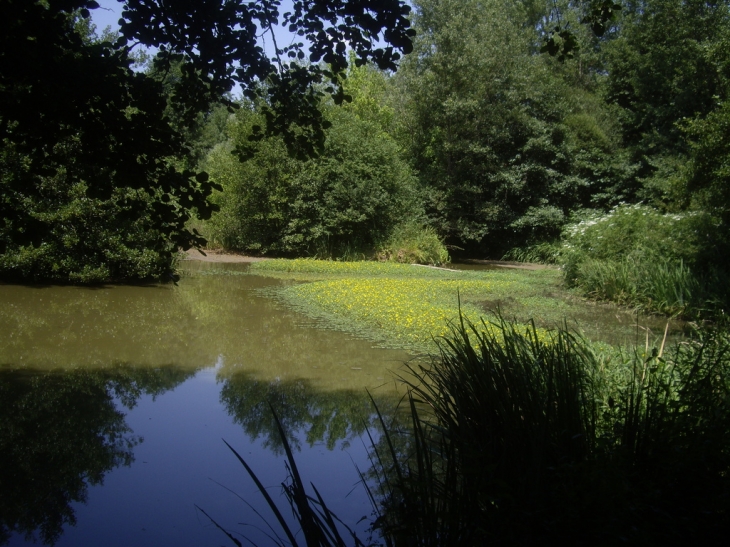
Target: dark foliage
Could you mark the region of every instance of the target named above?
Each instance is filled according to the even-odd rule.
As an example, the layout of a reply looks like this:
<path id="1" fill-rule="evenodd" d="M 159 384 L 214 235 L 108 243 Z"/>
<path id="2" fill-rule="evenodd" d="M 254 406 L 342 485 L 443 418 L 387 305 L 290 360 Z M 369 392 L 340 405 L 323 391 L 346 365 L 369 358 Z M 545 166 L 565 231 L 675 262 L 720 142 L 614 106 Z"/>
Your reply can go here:
<path id="1" fill-rule="evenodd" d="M 89 10 L 99 8 L 94 0 L 7 0 L 0 9 L 0 139 L 2 143 L 0 205 L 3 223 L 0 227 L 0 270 L 5 277 L 83 281 L 154 277 L 170 273 L 174 252 L 203 244 L 203 238 L 185 228 L 193 209 L 204 220 L 214 210 L 207 200 L 214 186 L 206 174 L 179 167 L 191 151 L 182 132 L 171 125 L 166 113 L 172 106 L 180 121 L 192 123 L 216 101 L 233 106 L 224 96 L 238 82 L 248 96 L 256 94 L 254 83 L 267 80 L 266 132 L 282 135 L 292 154 L 311 155 L 323 146 L 324 123 L 318 109 L 321 96 L 328 90 L 340 101 L 346 98 L 337 84 L 339 73 L 347 66 L 345 39 L 355 48 L 359 62 L 370 60 L 392 70 L 401 52 L 410 50 L 409 8 L 396 0 L 294 2 L 294 11 L 282 17 L 290 30 L 311 40 L 308 68 L 272 62 L 256 43 L 257 34 L 280 21 L 278 0 L 193 2 L 163 2 L 156 0 L 126 0 L 121 23 L 121 38 L 115 42 L 91 40 L 76 28 L 75 20 L 89 18 Z M 157 47 L 154 65 L 159 73 L 179 65 L 181 74 L 168 93 L 159 78 L 132 70 L 131 48 L 138 44 Z M 303 45 L 276 51 L 301 58 Z M 382 34 L 392 46 L 378 49 L 373 41 Z M 314 86 L 329 78 L 335 85 L 327 90 Z M 57 209 L 75 209 L 69 215 L 59 217 Z M 330 64 L 330 71 L 315 63 L 320 59 Z"/>

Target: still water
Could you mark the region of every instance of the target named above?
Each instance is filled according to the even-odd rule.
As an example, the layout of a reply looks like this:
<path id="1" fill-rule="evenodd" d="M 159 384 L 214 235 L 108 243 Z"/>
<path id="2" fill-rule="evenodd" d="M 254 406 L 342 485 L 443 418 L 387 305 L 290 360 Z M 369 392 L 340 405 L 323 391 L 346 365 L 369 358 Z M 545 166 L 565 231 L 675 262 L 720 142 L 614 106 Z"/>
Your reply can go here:
<path id="1" fill-rule="evenodd" d="M 254 276 L 200 275 L 207 264 L 188 265 L 194 272 L 175 286 L 35 287 L 0 284 L 0 545 L 54 544 L 60 546 L 168 546 L 234 545 L 195 505 L 235 535 L 266 546 L 272 533 L 254 510 L 274 522 L 249 476 L 221 439 L 228 441 L 257 473 L 275 499 L 286 505 L 278 485 L 287 478 L 281 446 L 269 405 L 273 405 L 287 431 L 305 482 L 312 481 L 341 518 L 363 534 L 367 524 L 357 522 L 372 511 L 355 469 L 368 469 L 366 425 L 378 434 L 366 388 L 385 410 L 398 398 L 393 377 L 410 357 L 405 352 L 375 348 L 369 342 L 309 324 L 303 317 L 276 304 L 261 291 L 282 282 Z"/>

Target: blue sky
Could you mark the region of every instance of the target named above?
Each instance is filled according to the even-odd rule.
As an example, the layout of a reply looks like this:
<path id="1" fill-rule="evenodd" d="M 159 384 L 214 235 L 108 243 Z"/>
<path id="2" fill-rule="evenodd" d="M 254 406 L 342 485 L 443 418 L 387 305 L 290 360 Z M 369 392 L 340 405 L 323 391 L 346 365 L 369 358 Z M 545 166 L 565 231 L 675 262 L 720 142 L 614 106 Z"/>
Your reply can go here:
<path id="1" fill-rule="evenodd" d="M 92 19 L 97 28 L 97 32 L 101 33 L 107 26 L 111 26 L 113 30 L 118 29 L 118 22 L 122 13 L 123 4 L 115 0 L 97 0 L 101 8 L 95 10 L 91 10 Z M 295 38 L 299 41 L 303 40 L 288 32 L 287 28 L 279 27 L 275 27 L 275 31 L 277 42 L 280 48 L 289 45 Z M 283 0 L 281 4 L 280 11 L 282 14 L 291 9 L 291 0 Z M 264 39 L 262 43 L 266 51 L 273 55 L 273 45 L 270 39 Z"/>
<path id="2" fill-rule="evenodd" d="M 123 4 L 118 2 L 115 0 L 96 0 L 100 4 L 100 8 L 95 10 L 91 10 L 92 19 L 99 33 L 108 26 L 110 26 L 114 29 L 118 29 L 118 25 L 117 22 L 121 16 L 122 8 Z"/>

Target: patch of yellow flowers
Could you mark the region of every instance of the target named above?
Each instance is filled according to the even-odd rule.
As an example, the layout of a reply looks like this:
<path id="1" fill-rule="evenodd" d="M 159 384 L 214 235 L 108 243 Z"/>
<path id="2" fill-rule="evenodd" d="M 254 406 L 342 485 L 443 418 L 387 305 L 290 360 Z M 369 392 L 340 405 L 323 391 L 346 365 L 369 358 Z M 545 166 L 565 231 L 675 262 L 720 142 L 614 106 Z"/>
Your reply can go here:
<path id="1" fill-rule="evenodd" d="M 342 262 L 302 260 L 281 260 L 256 263 L 256 273 L 283 271 L 291 273 L 322 274 L 326 279 L 303 284 L 291 285 L 282 289 L 281 296 L 288 302 L 309 315 L 360 333 L 366 332 L 391 346 L 430 351 L 436 350 L 434 341 L 448 334 L 451 323 L 459 320 L 459 299 L 463 317 L 475 325 L 482 325 L 483 312 L 470 302 L 489 299 L 496 288 L 502 293 L 508 289 L 509 281 L 497 279 L 465 277 L 462 273 L 413 267 L 408 265 L 368 262 Z M 538 337 L 546 336 L 546 331 L 538 330 Z"/>

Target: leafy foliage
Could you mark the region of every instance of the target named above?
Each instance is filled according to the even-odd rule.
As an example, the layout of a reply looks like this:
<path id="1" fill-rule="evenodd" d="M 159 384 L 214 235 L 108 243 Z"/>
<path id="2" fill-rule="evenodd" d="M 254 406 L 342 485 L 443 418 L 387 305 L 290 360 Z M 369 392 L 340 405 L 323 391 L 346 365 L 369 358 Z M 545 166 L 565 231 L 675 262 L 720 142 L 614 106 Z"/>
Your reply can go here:
<path id="1" fill-rule="evenodd" d="M 206 176 L 173 168 L 168 159 L 180 156 L 180 141 L 163 115 L 164 99 L 150 80 L 130 69 L 133 61 L 127 50 L 116 49 L 108 42 L 93 41 L 77 31 L 70 8 L 95 6 L 96 2 L 34 2 L 3 3 L 3 52 L 0 62 L 2 109 L 0 113 L 1 165 L 2 172 L 0 208 L 4 221 L 0 233 L 3 276 L 92 281 L 109 278 L 158 276 L 169 271 L 172 258 L 179 245 L 186 248 L 201 241 L 184 229 L 191 207 L 196 207 L 202 217 L 212 210 L 205 201 L 212 188 Z M 98 229 L 100 241 L 93 243 L 92 230 Z M 135 241 L 141 232 L 151 233 Z"/>
<path id="2" fill-rule="evenodd" d="M 560 252 L 567 282 L 579 288 L 584 294 L 594 297 L 642 307 L 654 312 L 692 316 L 709 311 L 717 313 L 723 309 L 728 295 L 724 288 L 723 253 L 716 253 L 725 246 L 721 238 L 721 224 L 707 213 L 662 214 L 651 207 L 639 205 L 615 207 L 607 214 L 595 213 L 574 224 L 567 226 L 563 235 L 564 241 Z"/>
<path id="3" fill-rule="evenodd" d="M 445 545 L 556 542 L 567 544 L 663 541 L 672 543 L 696 540 L 719 546 L 728 522 L 726 511 L 728 452 L 728 339 L 723 333 L 708 333 L 702 338 L 664 353 L 664 346 L 626 356 L 597 353 L 585 340 L 562 329 L 544 338 L 498 318 L 491 329 L 461 321 L 441 343 L 441 356 L 429 366 L 414 367 L 407 381 L 413 421 L 400 444 L 394 430 L 382 437 L 375 456 L 382 489 L 378 527 L 394 544 Z"/>
<path id="4" fill-rule="evenodd" d="M 423 0 L 416 3 L 416 54 L 406 59 L 396 78 L 401 94 L 400 138 L 407 148 L 425 191 L 428 215 L 447 242 L 474 252 L 500 255 L 513 246 L 557 237 L 571 210 L 596 204 L 602 206 L 618 197 L 616 187 L 622 187 L 628 171 L 618 154 L 619 134 L 606 108 L 591 94 L 566 83 L 550 58 L 533 54 L 538 32 L 517 22 L 527 18 L 523 6 L 494 0 L 487 2 L 453 2 L 449 0 Z"/>
<path id="5" fill-rule="evenodd" d="M 311 3 L 295 0 L 292 11 L 282 18 L 292 31 L 310 40 L 310 66 L 273 63 L 255 41 L 260 30 L 269 31 L 281 19 L 278 0 L 222 1 L 199 3 L 126 0 L 118 41 L 96 41 L 83 34 L 88 25 L 75 25 L 76 18 L 86 19 L 99 4 L 92 0 L 11 0 L 2 4 L 2 53 L 0 59 L 0 139 L 3 148 L 0 205 L 3 221 L 0 234 L 0 255 L 5 255 L 2 276 L 85 281 L 120 278 L 142 278 L 169 273 L 177 249 L 203 245 L 202 236 L 185 228 L 193 209 L 199 218 L 207 218 L 214 208 L 206 201 L 215 185 L 205 175 L 186 168 L 186 159 L 193 154 L 182 128 L 194 127 L 197 118 L 214 103 L 235 106 L 225 96 L 237 82 L 251 98 L 266 89 L 266 132 L 280 136 L 293 154 L 308 155 L 322 147 L 324 123 L 318 106 L 328 90 L 340 103 L 345 98 L 339 83 L 339 73 L 346 68 L 345 40 L 356 50 L 357 62 L 372 60 L 383 68 L 394 69 L 400 52 L 410 50 L 409 8 L 397 0 L 372 0 L 356 4 L 339 0 Z M 96 200 L 94 209 L 105 209 L 100 246 L 64 245 L 59 240 L 74 240 L 83 231 L 89 215 L 65 216 L 66 223 L 51 215 L 44 204 L 50 197 L 67 209 L 83 209 L 83 199 Z M 168 82 L 133 70 L 132 48 L 138 44 L 157 48 L 153 66 L 159 75 L 175 68 L 178 77 Z M 302 57 L 302 44 L 275 52 Z M 381 32 L 391 47 L 379 48 L 374 43 Z M 120 241 L 110 241 L 102 232 L 119 232 Z M 172 108 L 178 123 L 171 125 L 168 114 Z M 320 58 L 329 64 L 329 71 L 316 63 Z M 327 78 L 333 83 L 329 90 L 320 85 Z M 137 242 L 137 233 L 151 234 Z"/>
<path id="6" fill-rule="evenodd" d="M 211 152 L 206 165 L 214 178 L 222 183 L 225 192 L 216 196 L 222 210 L 209 222 L 211 239 L 227 248 L 265 253 L 273 252 L 325 256 L 341 256 L 348 253 L 369 253 L 379 241 L 384 240 L 401 218 L 414 217 L 418 212 L 414 180 L 408 166 L 399 155 L 397 145 L 379 130 L 375 123 L 362 119 L 350 111 L 333 106 L 327 113 L 332 125 L 328 130 L 325 148 L 321 156 L 305 161 L 288 158 L 284 142 L 277 137 L 256 142 L 256 154 L 242 165 L 230 152 L 231 147 L 246 143 L 260 117 L 256 112 L 242 109 L 230 126 L 231 142 Z"/>

